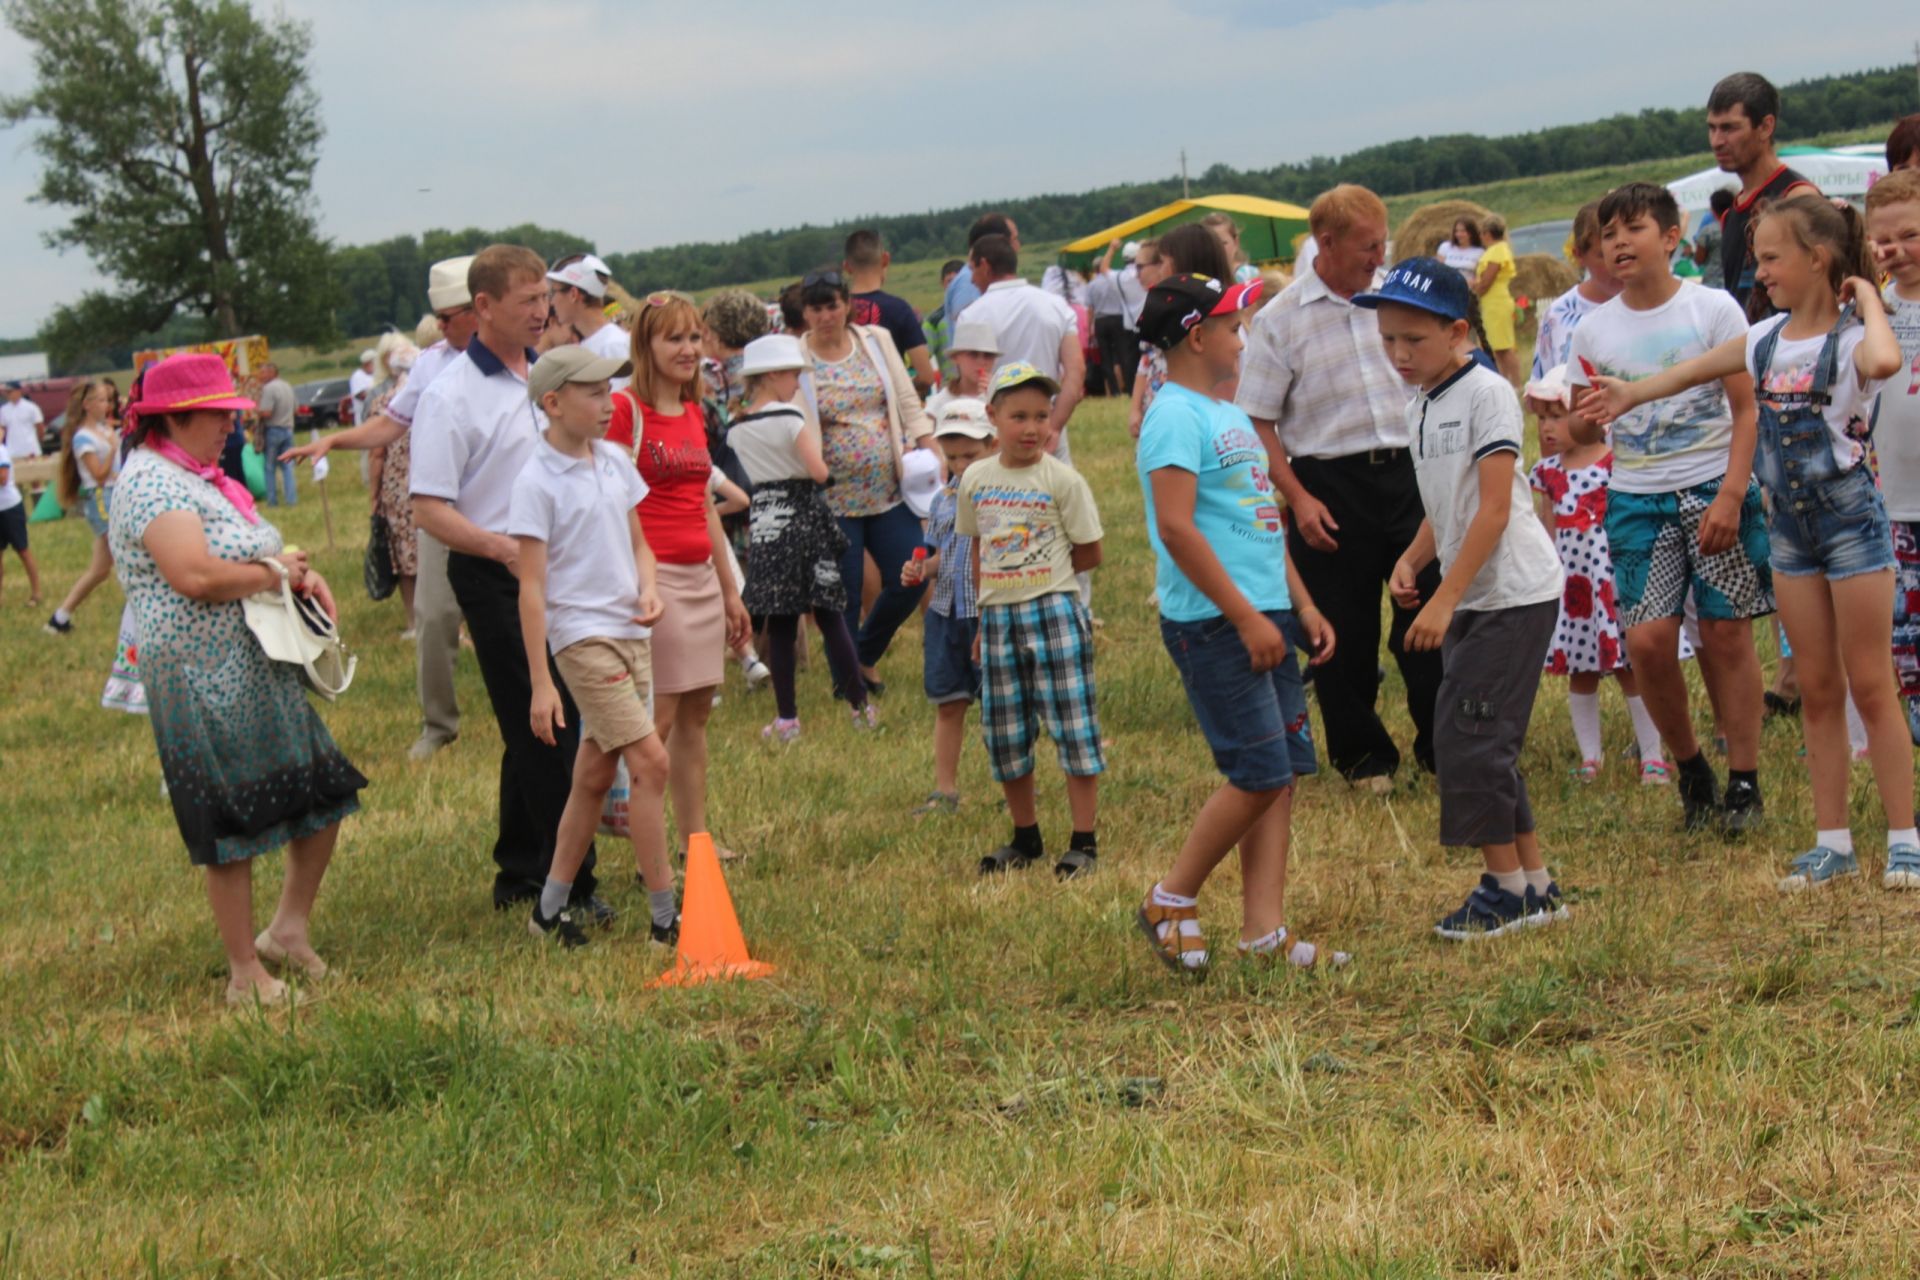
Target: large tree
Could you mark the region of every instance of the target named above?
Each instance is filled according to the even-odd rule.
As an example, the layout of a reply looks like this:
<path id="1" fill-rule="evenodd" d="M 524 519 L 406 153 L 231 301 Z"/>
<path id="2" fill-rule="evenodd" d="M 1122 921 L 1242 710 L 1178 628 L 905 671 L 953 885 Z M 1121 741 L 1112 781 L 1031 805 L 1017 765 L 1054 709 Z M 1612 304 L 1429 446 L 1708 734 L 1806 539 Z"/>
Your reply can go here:
<path id="1" fill-rule="evenodd" d="M 280 340 L 311 341 L 331 336 L 335 287 L 329 269 L 329 250 L 308 210 L 310 184 L 322 131 L 305 64 L 310 45 L 308 28 L 283 16 L 262 18 L 239 0 L 4 0 L 5 19 L 32 47 L 36 83 L 24 95 L 0 97 L 0 118 L 10 125 L 38 123 L 32 146 L 45 163 L 35 200 L 72 211 L 69 223 L 47 237 L 52 247 L 83 249 L 116 289 L 88 294 L 58 310 L 42 332 L 51 355 L 64 360 L 157 329 L 181 311 L 203 315 L 217 337 L 260 331 Z"/>

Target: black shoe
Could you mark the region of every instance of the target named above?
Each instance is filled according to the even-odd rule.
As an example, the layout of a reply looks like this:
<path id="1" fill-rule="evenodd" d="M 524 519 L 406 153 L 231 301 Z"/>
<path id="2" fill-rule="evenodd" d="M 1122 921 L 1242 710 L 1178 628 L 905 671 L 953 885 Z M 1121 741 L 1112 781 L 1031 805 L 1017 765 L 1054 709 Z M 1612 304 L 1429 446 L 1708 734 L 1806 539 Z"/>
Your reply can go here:
<path id="1" fill-rule="evenodd" d="M 1689 832 L 1706 829 L 1722 817 L 1722 811 L 1717 780 L 1709 768 L 1695 775 L 1682 767 L 1676 770 L 1676 785 L 1683 805 L 1684 825 Z"/>
<path id="2" fill-rule="evenodd" d="M 1754 830 L 1763 822 L 1764 806 L 1759 788 L 1754 783 L 1742 779 L 1729 782 L 1722 808 L 1722 817 L 1725 829 L 1729 834 L 1740 835 Z"/>
<path id="3" fill-rule="evenodd" d="M 68 635 L 72 633 L 73 627 L 71 620 L 63 622 L 56 617 L 50 617 L 43 629 L 48 633 L 56 635 Z"/>
<path id="4" fill-rule="evenodd" d="M 552 918 L 542 918 L 537 902 L 529 919 L 529 932 L 537 938 L 556 940 L 564 949 L 574 949 L 588 945 L 588 937 L 573 921 L 569 910 L 564 909 Z"/>
<path id="5" fill-rule="evenodd" d="M 596 894 L 577 895 L 570 900 L 568 906 L 569 912 L 582 912 L 596 927 L 607 928 L 619 917 L 617 911 Z"/>
<path id="6" fill-rule="evenodd" d="M 676 945 L 680 931 L 681 916 L 676 912 L 673 922 L 666 927 L 650 920 L 650 932 L 653 944 L 672 947 Z"/>

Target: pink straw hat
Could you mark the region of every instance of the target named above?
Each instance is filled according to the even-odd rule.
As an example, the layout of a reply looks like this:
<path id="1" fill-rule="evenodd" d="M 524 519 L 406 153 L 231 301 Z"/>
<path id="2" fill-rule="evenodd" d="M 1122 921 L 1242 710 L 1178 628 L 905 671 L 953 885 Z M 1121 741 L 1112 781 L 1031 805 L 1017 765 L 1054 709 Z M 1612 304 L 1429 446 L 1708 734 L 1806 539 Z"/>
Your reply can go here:
<path id="1" fill-rule="evenodd" d="M 229 368 L 219 356 L 208 353 L 181 353 L 163 359 L 145 371 L 141 399 L 130 407 L 130 412 L 143 415 L 174 412 L 252 410 L 256 403 L 236 393 Z"/>

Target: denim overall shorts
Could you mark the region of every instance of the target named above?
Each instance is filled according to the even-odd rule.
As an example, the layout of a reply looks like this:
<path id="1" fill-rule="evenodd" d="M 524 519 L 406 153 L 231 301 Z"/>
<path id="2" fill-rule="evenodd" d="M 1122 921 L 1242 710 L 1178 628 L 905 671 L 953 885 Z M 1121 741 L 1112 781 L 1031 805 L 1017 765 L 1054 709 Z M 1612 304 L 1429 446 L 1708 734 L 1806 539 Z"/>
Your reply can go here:
<path id="1" fill-rule="evenodd" d="M 1849 305 L 1826 338 L 1816 361 L 1813 385 L 1805 392 L 1776 393 L 1759 403 L 1755 471 L 1768 497 L 1768 524 L 1773 572 L 1793 576 L 1823 576 L 1831 580 L 1894 568 L 1891 528 L 1882 497 L 1864 460 L 1843 470 L 1835 459 L 1828 425 L 1823 415 L 1836 377 L 1854 375 L 1839 368 L 1839 337 L 1855 315 Z M 1761 395 L 1784 323 L 1771 329 L 1755 346 L 1754 362 L 1756 393 Z"/>

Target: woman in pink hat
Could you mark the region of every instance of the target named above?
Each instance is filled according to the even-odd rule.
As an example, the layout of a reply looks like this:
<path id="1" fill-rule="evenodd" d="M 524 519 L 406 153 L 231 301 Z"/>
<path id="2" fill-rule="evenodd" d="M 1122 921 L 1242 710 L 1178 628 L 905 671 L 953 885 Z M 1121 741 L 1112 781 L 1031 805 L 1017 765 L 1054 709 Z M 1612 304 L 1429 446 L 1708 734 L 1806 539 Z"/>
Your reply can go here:
<path id="1" fill-rule="evenodd" d="M 206 868 L 209 899 L 230 965 L 229 1004 L 283 1004 L 290 989 L 264 967 L 263 961 L 313 981 L 328 969 L 309 943 L 308 917 L 335 845 L 340 819 L 356 810 L 365 778 L 343 757 L 308 702 L 298 669 L 269 660 L 244 621 L 241 599 L 287 581 L 335 613 L 331 592 L 302 552 L 286 550 L 280 532 L 261 518 L 247 489 L 220 470 L 219 461 L 234 411 L 254 408 L 236 393 L 224 362 L 215 355 L 181 353 L 147 369 L 140 398 L 132 406 L 134 448 L 126 463 L 109 517 L 109 537 L 117 571 L 138 620 L 140 673 L 174 814 L 193 864 Z M 272 922 L 253 935 L 251 858 L 284 844 L 289 848 L 284 890 Z"/>

